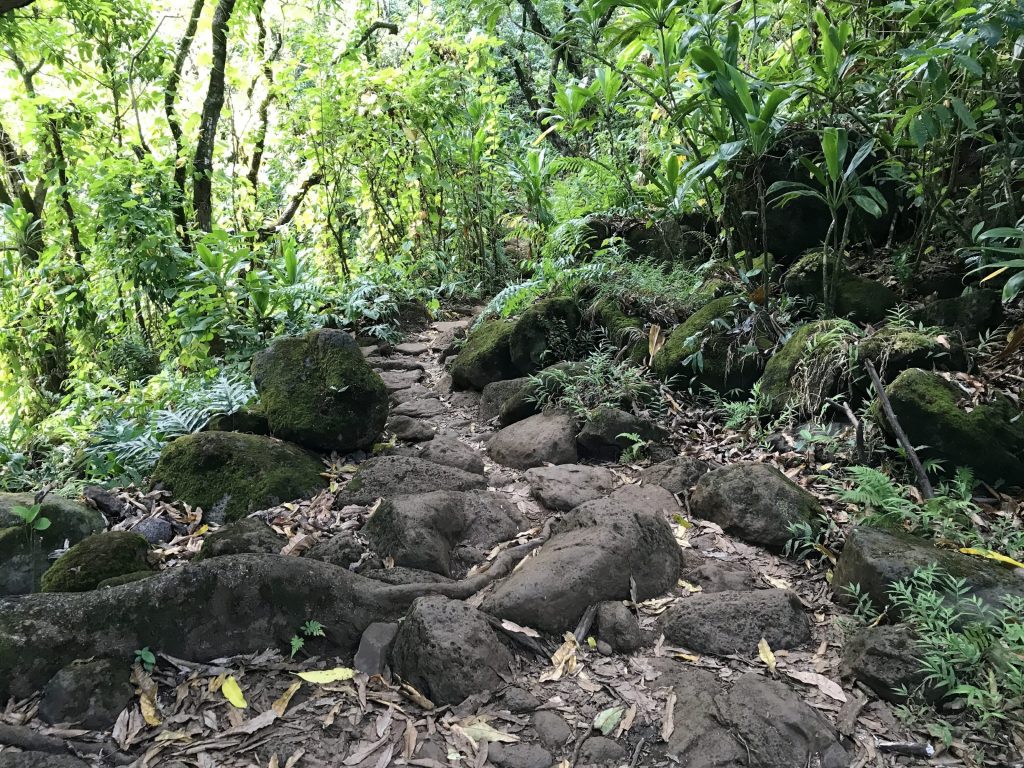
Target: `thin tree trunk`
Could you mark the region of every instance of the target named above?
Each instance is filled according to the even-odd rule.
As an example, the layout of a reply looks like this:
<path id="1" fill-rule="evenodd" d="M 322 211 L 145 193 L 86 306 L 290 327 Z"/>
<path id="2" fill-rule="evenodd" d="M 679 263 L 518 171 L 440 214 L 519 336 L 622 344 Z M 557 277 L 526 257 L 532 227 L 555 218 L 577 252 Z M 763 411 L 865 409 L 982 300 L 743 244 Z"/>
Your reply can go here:
<path id="1" fill-rule="evenodd" d="M 212 201 L 212 184 L 213 160 L 218 125 L 225 98 L 225 70 L 226 66 L 228 26 L 235 6 L 235 0 L 219 0 L 212 23 L 212 61 L 208 91 L 204 102 L 193 166 L 193 203 L 199 228 L 207 233 L 213 230 Z"/>

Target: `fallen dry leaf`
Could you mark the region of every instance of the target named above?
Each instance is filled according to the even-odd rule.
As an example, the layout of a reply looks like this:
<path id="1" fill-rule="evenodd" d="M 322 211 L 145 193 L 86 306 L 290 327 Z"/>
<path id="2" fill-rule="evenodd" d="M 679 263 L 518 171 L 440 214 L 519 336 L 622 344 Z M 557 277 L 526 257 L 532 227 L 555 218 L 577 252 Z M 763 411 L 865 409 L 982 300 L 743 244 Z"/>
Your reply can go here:
<path id="1" fill-rule="evenodd" d="M 788 676 L 806 684 L 817 687 L 823 694 L 837 701 L 845 703 L 847 698 L 841 686 L 832 680 L 818 673 L 807 671 L 791 670 L 787 669 L 786 672 Z"/>
<path id="2" fill-rule="evenodd" d="M 765 638 L 762 638 L 758 644 L 758 654 L 760 658 L 766 665 L 770 673 L 774 676 L 776 671 L 776 658 Z"/>

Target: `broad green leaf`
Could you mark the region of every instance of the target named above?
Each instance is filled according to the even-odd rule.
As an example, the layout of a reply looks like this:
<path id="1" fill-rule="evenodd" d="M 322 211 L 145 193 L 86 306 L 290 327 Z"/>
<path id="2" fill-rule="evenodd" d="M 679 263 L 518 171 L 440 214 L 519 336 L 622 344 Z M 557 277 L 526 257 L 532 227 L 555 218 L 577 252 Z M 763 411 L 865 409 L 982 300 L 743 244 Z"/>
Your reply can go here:
<path id="1" fill-rule="evenodd" d="M 596 716 L 593 722 L 593 728 L 600 731 L 605 736 L 609 736 L 615 729 L 618 725 L 625 711 L 625 707 L 621 706 L 615 706 L 603 710 Z"/>

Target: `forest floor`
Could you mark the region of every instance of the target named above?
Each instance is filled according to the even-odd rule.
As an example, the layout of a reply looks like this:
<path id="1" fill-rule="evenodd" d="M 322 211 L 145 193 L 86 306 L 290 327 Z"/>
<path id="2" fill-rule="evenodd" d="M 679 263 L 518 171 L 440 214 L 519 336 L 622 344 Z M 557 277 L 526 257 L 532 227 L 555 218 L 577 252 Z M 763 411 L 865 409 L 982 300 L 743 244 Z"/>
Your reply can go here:
<path id="1" fill-rule="evenodd" d="M 900 745 L 924 745 L 928 736 L 902 724 L 892 707 L 862 687 L 840 679 L 843 608 L 834 602 L 825 564 L 787 560 L 725 534 L 716 524 L 690 518 L 684 493 L 670 522 L 678 544 L 740 574 L 745 585 L 793 590 L 811 627 L 812 640 L 797 650 L 750 649 L 748 653 L 727 656 L 701 655 L 666 643 L 663 636 L 636 652 L 603 654 L 588 642 L 589 628 L 583 625 L 578 639 L 542 636 L 514 626 L 516 658 L 505 689 L 471 697 L 457 706 L 435 706 L 388 675 L 319 684 L 298 679 L 297 672 L 352 665 L 352 658 L 289 657 L 285 648 L 198 664 L 160 654 L 153 674 L 136 673 L 139 697 L 108 732 L 46 726 L 35 716 L 39 698 L 10 702 L 0 721 L 82 744 L 107 745 L 113 753 L 89 758 L 98 764 L 125 763 L 128 754 L 141 766 L 360 766 L 543 765 L 576 766 L 586 762 L 628 766 L 677 765 L 664 748 L 691 727 L 690 712 L 679 711 L 673 682 L 679 670 L 703 670 L 711 676 L 698 679 L 727 686 L 748 673 L 776 680 L 834 727 L 855 766 L 964 765 L 953 748 L 928 760 L 899 754 Z M 479 393 L 453 392 L 435 343 L 439 335 L 469 322 L 464 318 L 413 335 L 390 352 L 387 369 L 408 371 L 405 388 L 392 387 L 395 400 L 439 402 L 428 422 L 440 434 L 453 435 L 484 458 L 488 489 L 507 498 L 538 532 L 553 515 L 533 499 L 522 472 L 493 463 L 484 447 L 497 428 L 478 420 Z M 816 495 L 840 526 L 849 521 L 828 495 L 829 464 L 819 462 L 813 451 L 769 450 L 722 427 L 714 412 L 672 404 L 667 423 L 675 452 L 725 465 L 741 461 L 769 462 Z M 290 541 L 284 551 L 296 555 L 316 540 L 359 529 L 370 510 L 350 507 L 334 510 L 334 491 L 350 478 L 356 467 L 335 461 L 329 468 L 333 487 L 312 500 L 292 502 L 258 514 Z M 195 511 L 163 499 L 160 492 L 121 491 L 138 516 L 165 516 L 191 530 L 157 550 L 161 568 L 174 568 L 198 551 L 207 532 Z M 630 606 L 644 630 L 654 631 L 663 612 L 701 592 L 701 586 L 681 579 L 671 592 Z M 752 717 L 785 719 L 798 734 L 808 716 L 788 703 L 786 711 L 750 713 Z M 642 465 L 607 464 L 622 485 L 638 483 Z M 222 687 L 229 675 L 237 679 L 248 706 L 240 709 L 228 702 Z M 595 720 L 614 744 L 595 741 Z M 747 750 L 772 749 L 771 744 L 747 744 Z M 468 600 L 478 606 L 489 589 Z M 117 527 L 130 528 L 132 514 Z"/>

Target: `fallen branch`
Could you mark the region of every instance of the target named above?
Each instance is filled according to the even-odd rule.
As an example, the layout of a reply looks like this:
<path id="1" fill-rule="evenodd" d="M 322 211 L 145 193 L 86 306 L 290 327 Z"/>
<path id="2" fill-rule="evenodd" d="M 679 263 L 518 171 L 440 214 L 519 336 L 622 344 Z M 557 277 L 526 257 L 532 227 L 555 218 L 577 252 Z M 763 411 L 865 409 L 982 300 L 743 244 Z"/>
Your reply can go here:
<path id="1" fill-rule="evenodd" d="M 92 754 L 101 755 L 118 765 L 127 765 L 133 763 L 136 759 L 118 751 L 111 742 L 92 742 L 64 739 L 39 733 L 25 726 L 0 724 L 0 745 L 12 746 L 27 751 L 44 752 L 52 754 Z"/>
<path id="2" fill-rule="evenodd" d="M 905 452 L 918 480 L 918 486 L 924 498 L 929 499 L 934 497 L 934 491 L 925 471 L 908 437 L 899 422 L 894 412 L 890 401 L 883 387 L 879 374 L 870 360 L 865 360 L 865 367 L 875 387 L 883 413 L 898 442 Z"/>

